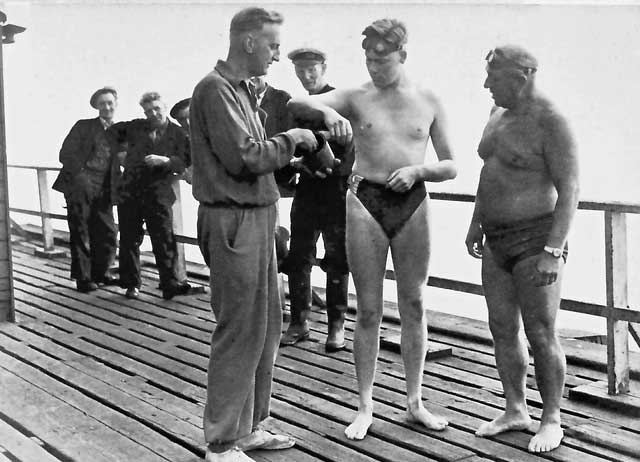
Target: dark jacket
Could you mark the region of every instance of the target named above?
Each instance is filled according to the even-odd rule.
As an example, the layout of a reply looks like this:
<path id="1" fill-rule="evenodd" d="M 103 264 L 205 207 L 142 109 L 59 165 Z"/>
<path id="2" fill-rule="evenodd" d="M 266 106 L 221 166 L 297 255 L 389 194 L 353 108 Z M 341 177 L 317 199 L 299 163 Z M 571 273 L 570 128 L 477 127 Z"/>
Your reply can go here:
<path id="1" fill-rule="evenodd" d="M 84 119 L 76 122 L 63 142 L 59 155 L 59 160 L 63 165 L 61 170 L 52 187 L 55 190 L 67 195 L 75 183 L 74 179 L 85 169 L 86 163 L 92 156 L 95 150 L 95 143 L 96 135 L 105 130 L 99 117 L 92 119 Z M 109 189 L 108 194 L 112 195 L 115 190 L 119 173 L 117 168 L 117 164 L 111 163 L 110 171 L 107 172 L 108 178 L 104 183 Z M 115 152 L 112 151 L 112 160 L 115 156 Z"/>
<path id="2" fill-rule="evenodd" d="M 265 132 L 268 139 L 275 135 L 286 131 L 293 127 L 293 119 L 290 112 L 287 108 L 287 102 L 291 99 L 291 95 L 286 91 L 267 86 L 264 95 L 261 100 L 260 107 L 266 114 L 266 119 L 264 122 Z M 288 165 L 275 171 L 274 176 L 280 192 L 281 197 L 293 197 L 295 189 L 294 178 L 297 171 Z"/>
<path id="3" fill-rule="evenodd" d="M 330 140 L 329 144 L 336 158 L 340 159 L 342 164 L 337 168 L 333 169 L 333 176 L 348 176 L 351 172 L 355 158 L 355 151 L 353 143 L 347 146 L 342 145 Z M 298 120 L 296 122 L 298 127 L 317 131 L 327 130 L 323 121 L 316 121 Z M 327 93 L 335 89 L 335 88 L 329 85 L 325 85 L 317 94 L 322 94 Z M 311 179 L 308 175 L 304 173 L 301 174 L 301 179 Z M 297 152 L 295 156 L 301 156 L 302 152 Z M 312 178 L 315 180 L 318 178 Z"/>
<path id="4" fill-rule="evenodd" d="M 116 203 L 120 203 L 127 199 L 138 199 L 142 200 L 151 193 L 160 202 L 166 204 L 172 204 L 176 198 L 172 186 L 174 175 L 182 173 L 189 158 L 189 144 L 186 135 L 179 126 L 169 121 L 163 134 L 153 142 L 151 135 L 153 128 L 146 119 L 137 119 L 127 122 L 120 122 L 111 126 L 108 131 L 113 145 L 112 149 L 114 153 L 119 151 L 126 150 L 127 154 L 122 165 L 123 169 L 122 178 L 117 190 Z M 144 163 L 144 159 L 149 153 L 169 157 L 169 162 L 163 166 L 149 167 Z M 120 168 L 119 159 L 115 154 L 111 160 Z"/>

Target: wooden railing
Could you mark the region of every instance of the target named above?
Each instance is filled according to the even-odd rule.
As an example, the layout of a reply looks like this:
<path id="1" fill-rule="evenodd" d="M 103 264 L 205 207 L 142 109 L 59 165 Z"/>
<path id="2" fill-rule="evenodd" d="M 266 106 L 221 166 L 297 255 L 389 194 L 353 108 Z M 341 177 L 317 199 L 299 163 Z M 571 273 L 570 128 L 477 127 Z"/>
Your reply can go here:
<path id="1" fill-rule="evenodd" d="M 623 394 L 629 392 L 629 335 L 640 345 L 640 311 L 630 309 L 628 305 L 627 238 L 626 214 L 640 214 L 640 204 L 617 202 L 604 202 L 580 201 L 578 210 L 601 211 L 604 216 L 605 242 L 606 305 L 602 305 L 567 299 L 562 300 L 560 309 L 606 318 L 607 324 L 607 352 L 608 390 L 610 394 Z M 52 219 L 66 219 L 66 215 L 51 213 L 47 171 L 59 171 L 59 168 L 16 165 L 8 165 L 12 169 L 27 169 L 36 171 L 38 185 L 40 210 L 36 211 L 10 207 L 10 213 L 40 216 L 42 223 L 42 237 L 44 250 L 52 250 L 54 245 Z M 431 276 L 428 281 L 429 286 L 478 295 L 483 295 L 482 285 L 457 280 Z M 181 258 L 185 258 L 183 244 L 197 245 L 197 238 L 183 235 L 181 199 L 178 193 L 178 199 L 174 205 L 174 229 L 179 245 Z M 429 193 L 432 200 L 474 203 L 475 195 L 451 193 Z M 395 280 L 394 270 L 387 270 L 385 278 Z"/>

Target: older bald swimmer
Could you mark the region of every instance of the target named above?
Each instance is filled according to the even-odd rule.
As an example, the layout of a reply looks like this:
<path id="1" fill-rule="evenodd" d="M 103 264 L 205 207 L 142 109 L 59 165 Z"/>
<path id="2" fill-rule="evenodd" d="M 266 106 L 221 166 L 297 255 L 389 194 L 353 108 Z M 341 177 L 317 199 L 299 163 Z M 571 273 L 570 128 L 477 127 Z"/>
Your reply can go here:
<path id="1" fill-rule="evenodd" d="M 493 421 L 483 424 L 475 434 L 479 436 L 492 436 L 505 431 L 527 429 L 531 424 L 525 399 L 528 350 L 519 333 L 521 322 L 533 351 L 536 377 L 543 404 L 540 428 L 527 446 L 532 453 L 549 451 L 559 446 L 563 436 L 560 421 L 560 400 L 562 396 L 566 363 L 555 329 L 555 322 L 561 299 L 561 283 L 567 252 L 567 236 L 578 202 L 578 163 L 572 136 L 565 120 L 550 102 L 535 90 L 535 79 L 538 62 L 528 51 L 516 46 L 503 46 L 492 50 L 487 57 L 487 76 L 484 85 L 491 93 L 495 103 L 477 151 L 484 162 L 480 177 L 473 216 L 466 240 L 468 251 L 473 257 L 482 258 L 482 281 L 489 314 L 489 323 L 494 340 L 496 361 L 506 400 L 506 411 Z"/>
<path id="2" fill-rule="evenodd" d="M 383 283 L 388 251 L 390 247 L 397 281 L 398 307 L 402 323 L 402 354 L 406 373 L 407 391 L 407 418 L 431 429 L 442 430 L 447 424 L 446 420 L 427 411 L 422 402 L 421 387 L 427 344 L 426 316 L 423 299 L 430 253 L 429 220 L 429 201 L 424 182 L 440 182 L 456 177 L 456 169 L 447 138 L 444 112 L 435 94 L 411 81 L 405 73 L 407 31 L 403 23 L 393 19 L 381 19 L 366 27 L 362 44 L 371 81 L 357 88 L 335 90 L 326 94 L 291 100 L 289 104 L 295 116 L 324 121 L 333 136 L 345 143 L 354 137 L 356 148 L 355 161 L 346 200 L 346 232 L 348 261 L 356 287 L 358 307 L 354 344 L 354 353 L 359 392 L 359 409 L 353 422 L 344 432 L 349 439 L 363 439 L 372 423 L 373 405 L 373 385 L 379 346 L 379 328 L 382 317 L 383 299 Z M 439 161 L 424 163 L 429 137 L 435 149 Z"/>

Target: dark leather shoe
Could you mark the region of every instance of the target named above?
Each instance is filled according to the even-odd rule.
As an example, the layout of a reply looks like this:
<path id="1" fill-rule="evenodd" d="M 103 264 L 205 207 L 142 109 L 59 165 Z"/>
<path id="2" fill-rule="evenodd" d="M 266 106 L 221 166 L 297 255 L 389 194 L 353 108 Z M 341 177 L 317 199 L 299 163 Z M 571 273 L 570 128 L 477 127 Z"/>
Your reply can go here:
<path id="1" fill-rule="evenodd" d="M 171 286 L 167 288 L 162 290 L 162 295 L 165 300 L 169 300 L 178 295 L 188 295 L 192 288 L 188 282 L 184 282 L 179 284 Z"/>
<path id="2" fill-rule="evenodd" d="M 139 298 L 139 289 L 136 287 L 131 287 L 126 290 L 125 296 L 130 299 L 135 299 Z"/>
<path id="3" fill-rule="evenodd" d="M 328 334 L 325 345 L 325 350 L 328 352 L 336 352 L 341 350 L 345 348 L 345 340 L 343 322 L 338 322 L 334 323 L 329 323 L 329 329 Z"/>
<path id="4" fill-rule="evenodd" d="M 77 288 L 78 291 L 82 293 L 88 293 L 94 291 L 98 289 L 98 285 L 95 283 L 91 281 L 84 281 L 80 280 L 76 282 Z"/>
<path id="5" fill-rule="evenodd" d="M 307 340 L 310 334 L 310 331 L 307 323 L 300 325 L 290 325 L 285 333 L 282 337 L 280 341 L 280 345 L 284 346 L 288 346 L 293 345 L 301 341 Z"/>
<path id="6" fill-rule="evenodd" d="M 108 286 L 116 286 L 120 284 L 120 279 L 110 274 L 107 274 L 102 278 L 96 281 L 94 281 L 98 284 L 100 284 Z"/>

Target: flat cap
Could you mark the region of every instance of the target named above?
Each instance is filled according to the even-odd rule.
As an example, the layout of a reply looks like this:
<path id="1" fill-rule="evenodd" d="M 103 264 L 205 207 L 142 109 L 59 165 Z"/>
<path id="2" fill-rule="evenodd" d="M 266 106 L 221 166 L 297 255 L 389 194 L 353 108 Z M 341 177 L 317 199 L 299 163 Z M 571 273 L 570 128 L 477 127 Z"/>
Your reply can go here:
<path id="1" fill-rule="evenodd" d="M 98 109 L 97 106 L 97 101 L 98 97 L 104 94 L 108 93 L 112 94 L 117 100 L 117 92 L 114 88 L 107 86 L 104 87 L 99 89 L 95 91 L 92 95 L 90 99 L 90 104 L 94 109 Z"/>
<path id="2" fill-rule="evenodd" d="M 530 69 L 534 71 L 538 69 L 538 61 L 532 54 L 520 46 L 512 45 L 504 45 L 495 48 L 488 53 L 486 60 L 490 66 L 499 67 L 515 67 L 523 69 Z"/>
<path id="3" fill-rule="evenodd" d="M 322 51 L 318 49 L 310 47 L 302 47 L 304 48 L 299 48 L 292 51 L 287 55 L 289 59 L 293 62 L 300 60 L 306 60 L 317 61 L 323 63 L 326 59 L 326 54 Z"/>
<path id="4" fill-rule="evenodd" d="M 383 18 L 375 21 L 364 29 L 362 33 L 365 37 L 362 43 L 362 48 L 366 50 L 371 49 L 380 54 L 387 54 L 394 51 L 400 50 L 407 43 L 408 33 L 405 25 L 400 21 L 395 19 Z"/>
<path id="5" fill-rule="evenodd" d="M 173 119 L 177 119 L 178 113 L 184 109 L 188 107 L 189 107 L 191 98 L 186 98 L 182 100 L 181 100 L 174 105 L 171 109 L 170 111 L 170 115 Z"/>

